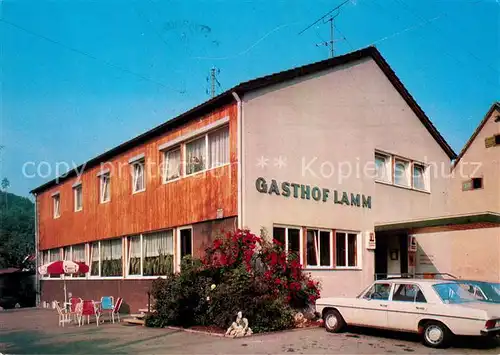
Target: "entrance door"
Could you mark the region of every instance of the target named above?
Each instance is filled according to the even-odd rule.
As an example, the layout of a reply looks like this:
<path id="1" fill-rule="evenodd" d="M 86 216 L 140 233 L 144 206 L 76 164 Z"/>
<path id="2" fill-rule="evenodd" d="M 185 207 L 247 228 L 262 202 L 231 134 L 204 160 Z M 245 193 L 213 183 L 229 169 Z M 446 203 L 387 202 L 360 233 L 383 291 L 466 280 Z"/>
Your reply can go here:
<path id="1" fill-rule="evenodd" d="M 400 251 L 401 264 L 400 266 L 401 270 L 401 275 L 404 275 L 408 273 L 408 238 L 407 234 L 403 234 L 401 235 L 400 236 Z"/>
<path id="2" fill-rule="evenodd" d="M 375 261 L 375 269 L 376 279 L 381 279 L 385 278 L 387 274 L 388 268 L 387 253 L 388 255 L 387 246 L 387 241 L 384 235 L 377 233 L 376 238 Z"/>
<path id="3" fill-rule="evenodd" d="M 186 256 L 193 255 L 193 248 L 192 227 L 182 227 L 178 229 L 177 250 L 177 264 L 180 270 L 180 266 L 182 259 Z"/>

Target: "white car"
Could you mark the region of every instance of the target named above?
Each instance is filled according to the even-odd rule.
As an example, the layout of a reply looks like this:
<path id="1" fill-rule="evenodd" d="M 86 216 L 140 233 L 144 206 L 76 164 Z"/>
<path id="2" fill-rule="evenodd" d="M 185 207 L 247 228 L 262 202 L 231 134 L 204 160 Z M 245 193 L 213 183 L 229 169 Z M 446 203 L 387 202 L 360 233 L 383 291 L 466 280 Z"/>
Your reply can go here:
<path id="1" fill-rule="evenodd" d="M 487 303 L 479 301 L 457 282 L 452 280 L 422 279 L 392 279 L 376 281 L 356 298 L 321 298 L 316 301 L 316 311 L 322 316 L 326 330 L 330 332 L 340 332 L 345 325 L 380 328 L 399 331 L 418 333 L 422 335 L 424 344 L 431 347 L 444 347 L 448 345 L 453 335 L 466 335 L 477 336 L 481 335 L 496 336 L 500 334 L 500 304 Z"/>

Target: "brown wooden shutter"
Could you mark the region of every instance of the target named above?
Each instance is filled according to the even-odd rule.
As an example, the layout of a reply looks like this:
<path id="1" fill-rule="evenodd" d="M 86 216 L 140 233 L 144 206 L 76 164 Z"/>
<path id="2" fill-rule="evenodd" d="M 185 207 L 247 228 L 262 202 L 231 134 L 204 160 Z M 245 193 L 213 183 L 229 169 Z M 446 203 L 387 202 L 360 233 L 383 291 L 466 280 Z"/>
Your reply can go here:
<path id="1" fill-rule="evenodd" d="M 485 147 L 488 148 L 492 147 L 496 145 L 495 136 L 491 136 L 493 137 L 489 137 L 485 138 Z"/>

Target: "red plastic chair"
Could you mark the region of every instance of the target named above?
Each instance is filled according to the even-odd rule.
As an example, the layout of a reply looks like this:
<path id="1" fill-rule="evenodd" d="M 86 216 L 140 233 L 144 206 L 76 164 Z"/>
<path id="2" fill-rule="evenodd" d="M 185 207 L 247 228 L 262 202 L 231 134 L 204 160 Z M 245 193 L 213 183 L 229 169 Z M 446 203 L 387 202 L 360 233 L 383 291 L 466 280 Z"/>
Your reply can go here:
<path id="1" fill-rule="evenodd" d="M 95 315 L 96 317 L 96 323 L 98 327 L 99 325 L 99 320 L 101 313 L 100 307 L 99 303 L 95 302 L 91 300 L 85 300 L 82 302 L 82 306 L 80 319 L 81 319 L 85 316 L 87 316 L 87 323 L 90 324 L 90 316 Z M 80 326 L 80 321 L 79 324 Z"/>
<path id="2" fill-rule="evenodd" d="M 80 298 L 76 298 L 72 297 L 71 299 L 70 297 L 70 316 L 71 314 L 76 322 L 78 314 L 77 313 L 77 306 L 80 302 L 84 301 Z"/>

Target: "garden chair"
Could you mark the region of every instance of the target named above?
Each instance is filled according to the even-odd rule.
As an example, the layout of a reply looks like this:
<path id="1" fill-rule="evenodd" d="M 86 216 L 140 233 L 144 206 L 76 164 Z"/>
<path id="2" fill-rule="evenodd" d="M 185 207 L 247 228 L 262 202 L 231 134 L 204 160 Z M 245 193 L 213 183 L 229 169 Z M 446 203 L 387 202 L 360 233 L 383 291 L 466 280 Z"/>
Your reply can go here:
<path id="1" fill-rule="evenodd" d="M 114 305 L 113 309 L 111 311 L 107 311 L 109 312 L 113 323 L 115 323 L 115 315 L 117 318 L 118 322 L 120 322 L 120 314 L 119 312 L 122 304 L 123 298 L 119 297 L 118 297 L 116 302 Z"/>
<path id="2" fill-rule="evenodd" d="M 58 325 L 64 327 L 66 323 L 70 321 L 69 315 L 66 311 L 66 310 L 61 307 L 59 303 L 60 302 L 55 302 L 55 307 L 57 311 L 59 319 Z"/>
<path id="3" fill-rule="evenodd" d="M 111 296 L 105 296 L 101 297 L 101 310 L 104 311 L 112 311 L 114 308 L 114 298 Z"/>
<path id="4" fill-rule="evenodd" d="M 83 317 L 87 316 L 87 324 L 90 324 L 90 316 L 95 315 L 96 319 L 96 323 L 98 327 L 99 325 L 99 320 L 101 313 L 100 306 L 98 302 L 95 302 L 91 300 L 85 300 L 80 304 L 82 305 L 81 314 L 79 318 L 79 326 L 81 326 L 83 319 L 83 325 L 85 320 L 85 318 Z"/>
<path id="5" fill-rule="evenodd" d="M 73 297 L 71 298 L 70 299 L 70 316 L 73 316 L 73 319 L 76 323 L 77 319 L 77 312 L 76 307 L 79 303 L 83 301 L 81 298 L 77 298 Z"/>

